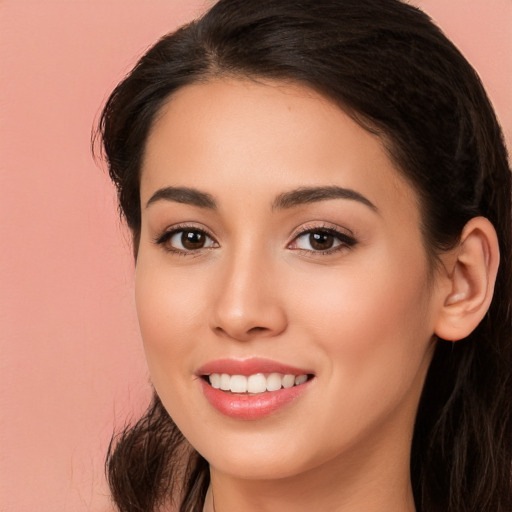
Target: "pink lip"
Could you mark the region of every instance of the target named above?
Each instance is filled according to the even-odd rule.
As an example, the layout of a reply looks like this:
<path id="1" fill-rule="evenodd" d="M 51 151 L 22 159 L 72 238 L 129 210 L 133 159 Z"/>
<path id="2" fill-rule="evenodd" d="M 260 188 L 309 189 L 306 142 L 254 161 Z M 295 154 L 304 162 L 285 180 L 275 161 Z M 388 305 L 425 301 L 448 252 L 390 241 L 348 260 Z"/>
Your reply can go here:
<path id="1" fill-rule="evenodd" d="M 258 394 L 237 394 L 228 392 L 213 388 L 203 379 L 199 379 L 205 397 L 220 413 L 233 418 L 245 420 L 253 420 L 262 418 L 271 414 L 300 397 L 309 387 L 312 381 L 310 380 L 303 384 L 286 389 Z"/>
<path id="2" fill-rule="evenodd" d="M 240 394 L 228 392 L 213 388 L 203 377 L 199 381 L 204 395 L 211 405 L 221 413 L 232 418 L 244 420 L 255 420 L 268 416 L 297 399 L 307 391 L 312 383 L 313 378 L 300 385 L 276 391 L 256 394 Z M 243 375 L 247 376 L 259 373 L 276 373 L 298 375 L 313 373 L 305 369 L 301 369 L 266 359 L 253 358 L 248 360 L 225 359 L 213 361 L 200 367 L 196 373 L 201 377 L 214 373 L 226 373 L 232 375 Z"/>
<path id="3" fill-rule="evenodd" d="M 202 366 L 197 370 L 196 375 L 200 376 L 209 375 L 213 373 L 226 373 L 230 375 L 242 375 L 247 376 L 259 373 L 277 373 L 297 375 L 312 374 L 311 370 L 297 368 L 264 358 L 252 358 L 243 360 L 231 359 L 221 359 L 210 362 Z"/>

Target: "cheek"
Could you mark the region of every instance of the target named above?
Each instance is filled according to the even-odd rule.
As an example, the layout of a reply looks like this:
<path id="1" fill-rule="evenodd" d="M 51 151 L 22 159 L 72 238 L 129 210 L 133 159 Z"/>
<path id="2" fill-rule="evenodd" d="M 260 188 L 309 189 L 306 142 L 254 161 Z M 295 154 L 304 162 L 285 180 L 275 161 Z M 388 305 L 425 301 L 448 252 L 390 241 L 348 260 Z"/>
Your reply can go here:
<path id="1" fill-rule="evenodd" d="M 308 339 L 314 339 L 322 349 L 326 363 L 341 389 L 354 389 L 359 386 L 362 393 L 375 391 L 378 397 L 387 388 L 390 394 L 400 394 L 409 388 L 418 374 L 422 374 L 428 364 L 427 359 L 433 328 L 430 291 L 426 265 L 421 256 L 407 262 L 395 257 L 372 258 L 372 262 L 364 265 L 365 273 L 347 266 L 338 276 L 326 275 L 322 282 L 317 279 L 302 283 L 304 294 L 296 314 L 297 318 L 303 318 L 304 329 L 308 331 Z"/>
<path id="2" fill-rule="evenodd" d="M 200 417 L 201 412 L 196 401 L 188 399 L 196 378 L 194 374 L 194 363 L 201 359 L 201 335 L 198 329 L 204 322 L 205 289 L 199 288 L 197 280 L 192 281 L 190 275 L 174 271 L 170 272 L 166 265 L 161 265 L 157 259 L 145 260 L 143 255 L 138 260 L 135 277 L 135 297 L 138 317 L 148 368 L 154 388 L 174 420 L 184 432 L 193 432 L 197 426 L 195 418 Z"/>
<path id="3" fill-rule="evenodd" d="M 347 341 L 352 340 L 359 348 L 375 337 L 367 337 L 367 332 L 380 331 L 384 332 L 392 331 L 396 333 L 422 329 L 426 323 L 430 296 L 427 269 L 420 256 L 409 262 L 385 253 L 380 257 L 373 255 L 364 261 L 353 261 L 342 267 L 324 272 L 303 272 L 300 277 L 300 286 L 296 275 L 294 285 L 291 280 L 289 285 L 297 288 L 297 303 L 300 313 L 296 316 L 308 319 L 320 330 L 334 331 L 339 330 L 347 335 Z"/>
<path id="4" fill-rule="evenodd" d="M 161 372 L 164 378 L 169 379 L 171 375 L 161 367 L 178 372 L 190 374 L 191 369 L 185 366 L 188 360 L 185 356 L 195 350 L 198 344 L 193 342 L 195 326 L 204 321 L 204 313 L 202 309 L 206 303 L 205 289 L 197 285 L 202 281 L 182 272 L 171 272 L 156 261 L 145 260 L 143 254 L 137 264 L 135 276 L 135 296 L 138 318 L 147 359 L 151 375 L 156 385 Z"/>

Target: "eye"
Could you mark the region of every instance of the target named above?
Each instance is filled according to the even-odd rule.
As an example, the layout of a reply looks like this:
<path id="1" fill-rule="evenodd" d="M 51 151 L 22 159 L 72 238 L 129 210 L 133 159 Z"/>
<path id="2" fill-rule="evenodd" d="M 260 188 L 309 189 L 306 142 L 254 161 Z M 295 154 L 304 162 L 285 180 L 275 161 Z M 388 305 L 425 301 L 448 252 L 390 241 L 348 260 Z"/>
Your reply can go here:
<path id="1" fill-rule="evenodd" d="M 163 245 L 168 251 L 175 252 L 184 253 L 198 250 L 208 248 L 218 247 L 218 243 L 203 230 L 195 228 L 187 228 L 181 227 L 166 232 L 155 241 L 159 245 Z"/>
<path id="2" fill-rule="evenodd" d="M 325 254 L 335 252 L 344 248 L 356 245 L 356 240 L 351 236 L 331 228 L 312 228 L 303 231 L 297 235 L 289 246 L 290 249 L 296 249 Z"/>

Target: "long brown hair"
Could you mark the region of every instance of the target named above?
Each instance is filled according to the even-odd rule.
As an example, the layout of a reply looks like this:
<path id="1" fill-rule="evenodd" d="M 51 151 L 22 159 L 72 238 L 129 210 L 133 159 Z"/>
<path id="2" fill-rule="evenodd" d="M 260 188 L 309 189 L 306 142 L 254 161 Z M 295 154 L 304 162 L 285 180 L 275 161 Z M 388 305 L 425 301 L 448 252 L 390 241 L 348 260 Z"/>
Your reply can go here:
<path id="1" fill-rule="evenodd" d="M 425 246 L 433 262 L 439 252 L 455 245 L 466 221 L 479 214 L 488 218 L 497 230 L 501 251 L 501 261 L 494 298 L 487 315 L 470 337 L 455 344 L 439 339 L 420 402 L 412 445 L 411 474 L 418 512 L 509 512 L 512 508 L 511 475 L 512 448 L 511 443 L 512 357 L 511 176 L 501 130 L 477 74 L 451 42 L 422 11 L 398 0 L 220 0 L 203 17 L 164 37 L 152 47 L 110 97 L 101 116 L 100 131 L 111 177 L 117 187 L 121 211 L 132 231 L 136 253 L 140 230 L 139 178 L 141 160 L 150 127 L 164 101 L 179 88 L 218 76 L 262 77 L 307 85 L 329 98 L 365 128 L 379 135 L 400 170 L 420 195 Z M 173 501 L 181 512 L 200 512 L 209 480 L 208 465 L 184 439 L 156 395 L 144 418 L 115 437 L 108 454 L 107 471 L 114 499 L 121 512 L 152 511 Z"/>

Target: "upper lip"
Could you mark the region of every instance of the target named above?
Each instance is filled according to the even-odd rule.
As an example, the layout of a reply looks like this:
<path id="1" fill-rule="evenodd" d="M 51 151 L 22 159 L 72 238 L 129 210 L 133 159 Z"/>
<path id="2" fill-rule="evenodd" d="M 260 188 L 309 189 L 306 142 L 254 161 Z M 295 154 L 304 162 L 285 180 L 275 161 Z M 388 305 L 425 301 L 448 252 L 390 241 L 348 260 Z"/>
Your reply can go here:
<path id="1" fill-rule="evenodd" d="M 225 358 L 211 361 L 201 366 L 196 373 L 200 376 L 209 375 L 215 373 L 234 375 L 241 375 L 248 376 L 259 373 L 276 373 L 297 375 L 312 374 L 309 370 L 295 367 L 265 358 L 253 358 L 240 360 L 240 359 Z"/>

